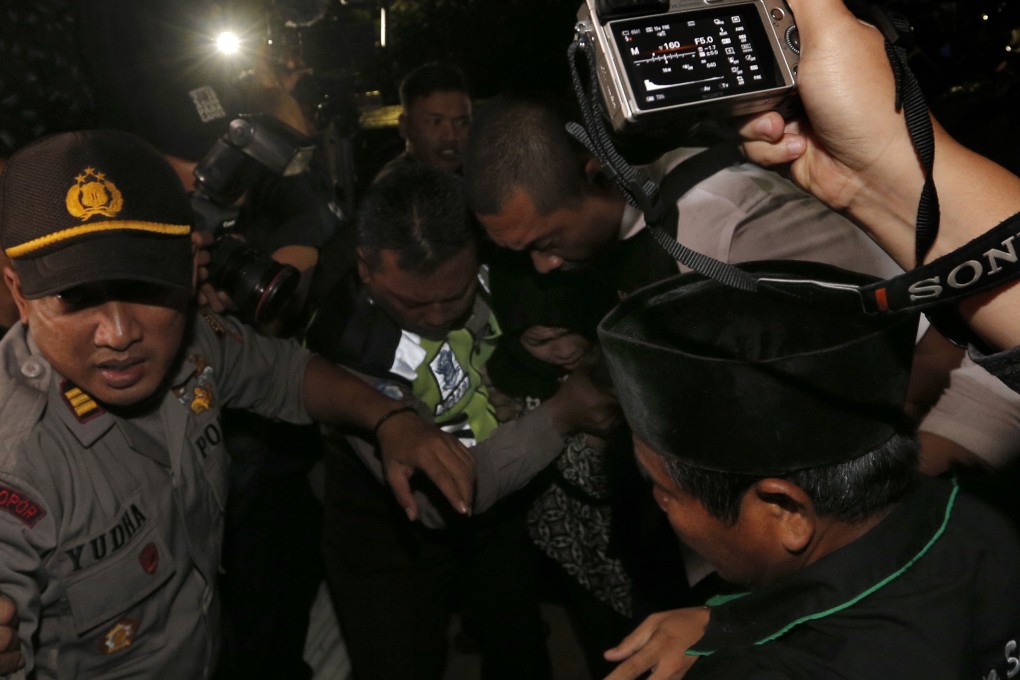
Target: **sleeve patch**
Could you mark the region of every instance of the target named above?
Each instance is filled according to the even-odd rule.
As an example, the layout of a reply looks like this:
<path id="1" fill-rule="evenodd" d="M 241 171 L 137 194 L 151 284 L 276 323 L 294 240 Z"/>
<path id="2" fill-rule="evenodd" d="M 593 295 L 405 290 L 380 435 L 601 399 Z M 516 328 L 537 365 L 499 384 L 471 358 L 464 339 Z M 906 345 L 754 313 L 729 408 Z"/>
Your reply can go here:
<path id="1" fill-rule="evenodd" d="M 0 509 L 14 516 L 27 526 L 31 528 L 46 515 L 46 511 L 41 508 L 36 502 L 24 494 L 0 483 Z"/>

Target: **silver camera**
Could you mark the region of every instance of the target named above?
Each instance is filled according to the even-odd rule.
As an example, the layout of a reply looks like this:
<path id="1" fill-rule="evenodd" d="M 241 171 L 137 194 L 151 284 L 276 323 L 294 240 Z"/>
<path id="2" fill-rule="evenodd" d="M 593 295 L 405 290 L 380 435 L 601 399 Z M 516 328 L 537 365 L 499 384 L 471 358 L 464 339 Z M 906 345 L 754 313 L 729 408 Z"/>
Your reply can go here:
<path id="1" fill-rule="evenodd" d="M 781 108 L 794 92 L 800 47 L 795 20 L 784 0 L 586 0 L 579 10 L 575 38 L 586 49 L 594 49 L 596 73 L 601 96 L 613 128 L 618 131 L 646 129 L 687 119 L 694 120 L 708 116 L 734 116 Z"/>

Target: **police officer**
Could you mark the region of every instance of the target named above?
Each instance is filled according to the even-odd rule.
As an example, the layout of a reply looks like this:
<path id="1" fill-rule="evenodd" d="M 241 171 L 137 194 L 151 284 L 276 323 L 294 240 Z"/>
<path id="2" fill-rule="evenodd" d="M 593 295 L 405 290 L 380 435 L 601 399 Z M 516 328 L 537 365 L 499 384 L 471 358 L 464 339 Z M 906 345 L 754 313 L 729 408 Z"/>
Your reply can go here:
<path id="1" fill-rule="evenodd" d="M 415 468 L 423 469 L 460 510 L 470 502 L 471 457 L 458 443 L 355 377 L 289 342 L 261 337 L 237 322 L 191 309 L 196 268 L 190 237 L 191 208 L 178 177 L 154 149 L 129 133 L 91 130 L 50 136 L 13 155 L 0 181 L 0 239 L 12 266 L 3 270 L 21 320 L 1 341 L 0 402 L 4 415 L 0 431 L 0 590 L 16 603 L 25 668 L 39 677 L 209 677 L 217 663 L 219 606 L 215 585 L 219 565 L 228 462 L 218 418 L 222 407 L 245 408 L 264 416 L 298 424 L 318 420 L 372 432 L 386 453 L 388 476 L 400 501 L 414 517 L 408 479 Z"/>

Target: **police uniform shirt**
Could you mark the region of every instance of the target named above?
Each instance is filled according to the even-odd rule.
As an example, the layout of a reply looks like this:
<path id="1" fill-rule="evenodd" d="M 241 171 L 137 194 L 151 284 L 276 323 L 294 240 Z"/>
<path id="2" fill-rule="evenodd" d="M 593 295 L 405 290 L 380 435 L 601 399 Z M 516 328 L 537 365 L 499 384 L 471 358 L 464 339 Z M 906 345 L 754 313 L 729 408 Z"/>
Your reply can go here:
<path id="1" fill-rule="evenodd" d="M 53 372 L 22 325 L 10 331 L 0 345 L 5 370 L 0 378 L 0 404 L 4 413 L 0 441 L 0 589 L 14 599 L 21 621 L 19 632 L 29 665 L 40 678 L 95 677 L 149 677 L 190 679 L 208 677 L 215 667 L 219 623 L 215 582 L 219 568 L 228 462 L 219 422 L 220 408 L 229 406 L 296 423 L 308 423 L 300 392 L 309 353 L 290 342 L 264 338 L 233 322 L 210 315 L 195 321 L 166 395 L 150 411 L 127 420 L 102 409 L 91 397 Z"/>
<path id="2" fill-rule="evenodd" d="M 749 162 L 725 168 L 698 183 L 676 201 L 679 216 L 676 237 L 680 243 L 698 252 L 728 263 L 738 263 L 759 260 L 786 259 L 820 262 L 888 279 L 902 273 L 902 269 L 849 219 L 829 208 L 776 173 Z M 698 153 L 698 148 L 680 148 L 663 155 L 657 162 L 641 168 L 657 183 L 670 170 Z M 625 208 L 620 227 L 620 239 L 630 240 L 645 228 L 644 215 L 629 203 Z M 677 262 L 677 271 L 691 271 Z"/>
<path id="3" fill-rule="evenodd" d="M 971 346 L 969 352 L 973 360 L 984 368 L 1015 392 L 1020 393 L 1020 347 L 1015 347 L 998 353 L 986 355 Z"/>
<path id="4" fill-rule="evenodd" d="M 864 536 L 784 579 L 728 601 L 710 602 L 711 616 L 705 634 L 687 653 L 701 655 L 684 678 L 690 680 L 745 678 L 851 679 L 900 678 L 1006 680 L 1020 670 L 1020 580 L 1017 576 L 1020 547 L 1014 528 L 986 507 L 963 495 L 950 482 L 925 478 L 888 516 Z"/>

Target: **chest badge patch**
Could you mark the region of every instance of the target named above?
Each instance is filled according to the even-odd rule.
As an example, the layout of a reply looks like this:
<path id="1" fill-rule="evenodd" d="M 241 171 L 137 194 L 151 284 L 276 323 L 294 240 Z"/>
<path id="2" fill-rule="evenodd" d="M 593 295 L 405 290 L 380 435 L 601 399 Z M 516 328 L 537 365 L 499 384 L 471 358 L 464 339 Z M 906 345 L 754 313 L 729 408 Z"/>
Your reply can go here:
<path id="1" fill-rule="evenodd" d="M 210 390 L 202 387 L 195 387 L 193 391 L 193 395 L 190 408 L 195 414 L 199 414 L 207 410 L 211 406 L 212 398 L 212 394 Z"/>
<path id="2" fill-rule="evenodd" d="M 195 368 L 183 383 L 173 388 L 173 393 L 179 403 L 189 407 L 194 414 L 198 415 L 213 407 L 213 369 L 203 357 L 199 355 L 193 354 L 188 356 L 188 361 L 192 363 Z M 189 387 L 193 380 L 195 385 Z"/>
<path id="3" fill-rule="evenodd" d="M 139 627 L 139 620 L 125 618 L 117 622 L 101 639 L 99 643 L 99 651 L 106 655 L 110 655 L 127 648 L 132 644 L 137 634 Z"/>

